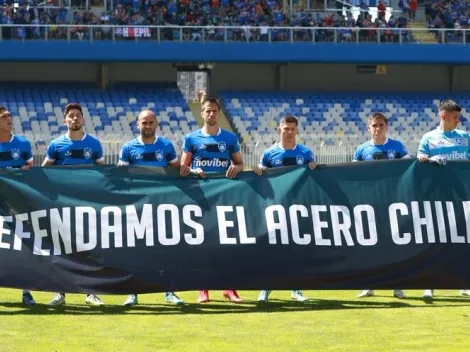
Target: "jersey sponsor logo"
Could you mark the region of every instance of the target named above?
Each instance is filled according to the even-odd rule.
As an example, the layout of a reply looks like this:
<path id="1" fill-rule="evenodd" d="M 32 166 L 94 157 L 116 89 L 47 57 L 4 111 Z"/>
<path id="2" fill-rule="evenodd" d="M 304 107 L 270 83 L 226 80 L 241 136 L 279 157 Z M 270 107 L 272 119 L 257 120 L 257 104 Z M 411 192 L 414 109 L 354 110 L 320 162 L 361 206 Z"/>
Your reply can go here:
<path id="1" fill-rule="evenodd" d="M 450 153 L 445 154 L 442 156 L 447 157 L 448 160 L 460 160 L 467 159 L 468 157 L 467 152 L 459 152 L 454 150 Z"/>
<path id="2" fill-rule="evenodd" d="M 299 155 L 296 157 L 296 161 L 297 165 L 301 165 L 304 164 L 304 160 L 303 156 Z"/>
<path id="3" fill-rule="evenodd" d="M 18 160 L 20 157 L 20 150 L 18 149 L 12 149 L 11 151 L 11 155 L 14 160 Z"/>
<path id="4" fill-rule="evenodd" d="M 428 145 L 429 143 L 429 149 L 440 148 L 449 147 L 464 146 L 468 146 L 467 139 L 462 138 L 458 137 L 457 138 L 447 139 L 433 140 L 429 140 Z"/>
<path id="5" fill-rule="evenodd" d="M 283 164 L 283 160 L 281 159 L 277 159 L 274 164 L 277 165 L 282 165 Z"/>
<path id="6" fill-rule="evenodd" d="M 396 150 L 389 150 L 388 149 L 387 154 L 388 159 L 395 159 L 396 152 L 394 151 Z"/>
<path id="7" fill-rule="evenodd" d="M 157 150 L 155 153 L 155 157 L 157 161 L 162 161 L 164 157 L 163 154 L 164 153 L 160 150 Z"/>
<path id="8" fill-rule="evenodd" d="M 228 168 L 229 164 L 229 160 L 222 160 L 218 158 L 208 159 L 195 159 L 194 163 L 196 167 L 219 167 Z"/>
<path id="9" fill-rule="evenodd" d="M 143 155 L 141 154 L 137 154 L 135 157 L 136 160 L 140 160 L 143 159 Z"/>
<path id="10" fill-rule="evenodd" d="M 220 152 L 224 152 L 227 148 L 226 143 L 224 141 L 220 141 L 218 144 L 218 148 Z"/>
<path id="11" fill-rule="evenodd" d="M 83 154 L 85 159 L 90 159 L 92 156 L 92 149 L 88 147 L 84 148 Z"/>

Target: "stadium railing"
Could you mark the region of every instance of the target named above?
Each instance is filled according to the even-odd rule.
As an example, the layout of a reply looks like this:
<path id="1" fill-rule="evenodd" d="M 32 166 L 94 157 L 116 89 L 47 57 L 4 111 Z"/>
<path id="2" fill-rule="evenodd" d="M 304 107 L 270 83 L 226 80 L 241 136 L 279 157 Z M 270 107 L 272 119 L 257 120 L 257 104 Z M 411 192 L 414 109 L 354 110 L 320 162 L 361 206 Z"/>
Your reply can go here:
<path id="1" fill-rule="evenodd" d="M 437 43 L 459 43 L 466 44 L 470 29 L 397 28 L 375 28 L 339 27 L 261 27 L 239 26 L 139 26 L 87 25 L 9 25 L 0 25 L 0 41 L 7 40 L 20 40 L 24 41 L 39 40 L 58 40 L 67 41 L 71 43 L 77 41 L 129 41 L 182 42 L 198 41 L 203 42 L 222 42 L 226 43 L 239 42 L 261 42 L 320 43 L 324 42 L 335 43 L 378 43 L 382 44 L 395 43 L 403 44 L 412 43 L 425 43 L 425 33 L 430 32 L 435 34 Z"/>

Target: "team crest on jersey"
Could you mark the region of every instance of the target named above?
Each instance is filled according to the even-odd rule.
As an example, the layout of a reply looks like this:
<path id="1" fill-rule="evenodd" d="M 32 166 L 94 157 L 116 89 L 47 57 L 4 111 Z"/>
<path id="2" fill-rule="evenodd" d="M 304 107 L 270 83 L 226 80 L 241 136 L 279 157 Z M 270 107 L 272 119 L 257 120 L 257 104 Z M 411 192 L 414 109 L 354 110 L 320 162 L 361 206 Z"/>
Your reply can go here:
<path id="1" fill-rule="evenodd" d="M 304 159 L 303 157 L 299 155 L 299 156 L 296 157 L 296 161 L 297 165 L 303 165 L 304 163 Z"/>
<path id="2" fill-rule="evenodd" d="M 92 149 L 88 147 L 84 148 L 83 154 L 85 159 L 90 159 L 92 155 Z"/>
<path id="3" fill-rule="evenodd" d="M 461 145 L 463 143 L 463 139 L 461 138 L 456 138 L 455 140 L 458 145 Z"/>
<path id="4" fill-rule="evenodd" d="M 395 159 L 396 152 L 393 150 L 388 150 L 387 153 L 388 159 Z"/>
<path id="5" fill-rule="evenodd" d="M 163 154 L 164 153 L 160 150 L 157 150 L 155 153 L 156 160 L 158 161 L 162 161 L 164 157 Z"/>
<path id="6" fill-rule="evenodd" d="M 227 148 L 226 143 L 224 141 L 220 141 L 218 144 L 218 148 L 220 152 L 224 152 Z"/>
<path id="7" fill-rule="evenodd" d="M 20 153 L 19 149 L 12 149 L 11 151 L 11 155 L 14 160 L 18 160 L 20 157 Z"/>

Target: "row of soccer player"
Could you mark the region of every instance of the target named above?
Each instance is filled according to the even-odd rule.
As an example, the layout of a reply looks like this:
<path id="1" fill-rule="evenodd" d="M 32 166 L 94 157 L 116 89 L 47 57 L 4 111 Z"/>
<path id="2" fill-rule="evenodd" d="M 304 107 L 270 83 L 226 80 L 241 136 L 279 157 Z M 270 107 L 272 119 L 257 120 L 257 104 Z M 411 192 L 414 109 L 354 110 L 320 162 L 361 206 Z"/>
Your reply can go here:
<path id="1" fill-rule="evenodd" d="M 202 103 L 202 115 L 204 127 L 185 136 L 181 161 L 177 157 L 172 142 L 156 136 L 158 122 L 153 111 L 143 111 L 139 114 L 137 124 L 141 136 L 124 144 L 120 153 L 118 166 L 137 165 L 178 168 L 182 177 L 193 173 L 205 178 L 205 173 L 218 172 L 225 172 L 227 178 L 235 178 L 244 168 L 238 140 L 235 134 L 219 128 L 220 103 L 215 99 L 207 97 Z M 103 151 L 100 141 L 84 132 L 84 116 L 79 104 L 67 104 L 64 113 L 64 123 L 69 130 L 66 134 L 53 140 L 47 148 L 46 157 L 42 166 L 55 165 L 71 165 L 104 164 Z M 460 120 L 460 108 L 454 101 L 444 101 L 439 105 L 440 127 L 423 135 L 417 156 L 422 163 L 429 160 L 444 164 L 446 159 L 468 159 L 470 152 L 469 134 L 456 128 Z M 316 168 L 315 157 L 308 147 L 295 143 L 298 132 L 298 120 L 293 116 L 287 115 L 281 119 L 278 128 L 280 136 L 279 142 L 264 152 L 259 164 L 253 171 L 260 176 L 264 169 L 283 166 L 306 165 L 312 169 Z M 354 154 L 353 161 L 406 158 L 410 157 L 406 148 L 400 141 L 387 138 L 387 118 L 381 113 L 374 113 L 369 117 L 368 128 L 371 135 L 371 140 L 359 146 Z M 0 106 L 0 167 L 19 167 L 27 171 L 33 164 L 30 142 L 24 138 L 13 135 L 11 115 L 5 108 Z M 234 302 L 242 302 L 236 290 L 228 289 L 223 292 L 224 297 Z M 166 292 L 165 301 L 176 304 L 185 304 L 174 292 Z M 65 293 L 57 293 L 50 304 L 54 306 L 65 304 Z M 85 300 L 87 304 L 102 305 L 103 303 L 96 295 L 88 294 Z M 23 301 L 27 305 L 36 304 L 29 290 L 23 290 Z M 201 290 L 197 301 L 201 303 L 210 301 L 208 290 Z M 130 306 L 138 303 L 138 294 L 130 294 L 124 304 Z M 300 290 L 294 289 L 291 298 L 301 301 L 307 300 Z M 268 301 L 270 290 L 262 290 L 257 300 Z M 402 290 L 396 288 L 393 295 L 399 298 L 407 298 Z M 363 290 L 358 297 L 373 296 L 373 290 Z M 426 290 L 423 296 L 430 298 L 433 294 L 433 290 Z M 470 290 L 461 290 L 461 294 L 470 295 Z"/>

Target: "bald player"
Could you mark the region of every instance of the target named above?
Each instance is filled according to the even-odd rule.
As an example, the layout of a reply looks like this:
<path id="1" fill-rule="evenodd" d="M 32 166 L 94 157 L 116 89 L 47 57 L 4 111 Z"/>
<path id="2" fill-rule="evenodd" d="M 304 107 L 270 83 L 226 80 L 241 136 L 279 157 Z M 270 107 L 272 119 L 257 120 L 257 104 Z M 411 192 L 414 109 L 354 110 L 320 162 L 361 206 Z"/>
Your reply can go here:
<path id="1" fill-rule="evenodd" d="M 141 166 L 167 167 L 170 166 L 179 169 L 180 165 L 179 159 L 177 158 L 174 146 L 170 141 L 156 135 L 156 130 L 158 126 L 158 122 L 155 113 L 149 110 L 145 110 L 138 115 L 137 126 L 140 131 L 140 136 L 124 144 L 121 150 L 119 158 L 118 166 L 126 166 L 130 165 Z M 165 300 L 169 303 L 180 305 L 185 304 L 174 292 L 166 292 L 165 296 Z M 132 306 L 138 304 L 138 299 L 137 294 L 130 294 L 124 303 L 125 306 Z"/>

